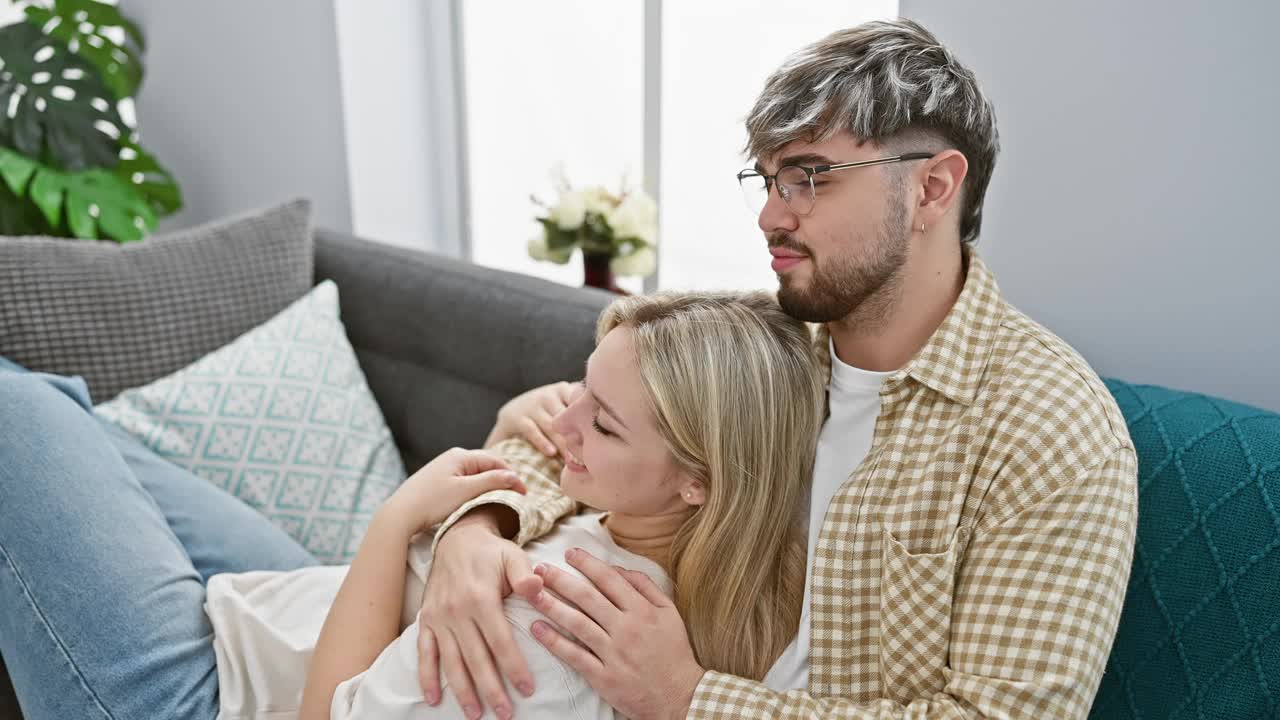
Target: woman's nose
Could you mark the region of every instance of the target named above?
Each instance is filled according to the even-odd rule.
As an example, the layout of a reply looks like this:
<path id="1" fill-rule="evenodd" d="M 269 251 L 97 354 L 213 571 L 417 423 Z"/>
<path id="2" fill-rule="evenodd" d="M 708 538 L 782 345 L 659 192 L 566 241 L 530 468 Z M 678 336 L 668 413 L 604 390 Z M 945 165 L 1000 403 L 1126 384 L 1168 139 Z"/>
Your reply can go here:
<path id="1" fill-rule="evenodd" d="M 575 438 L 578 434 L 577 423 L 574 416 L 580 411 L 582 397 L 581 393 L 577 393 L 568 406 L 554 417 L 552 423 L 552 429 L 557 433 L 567 438 Z"/>

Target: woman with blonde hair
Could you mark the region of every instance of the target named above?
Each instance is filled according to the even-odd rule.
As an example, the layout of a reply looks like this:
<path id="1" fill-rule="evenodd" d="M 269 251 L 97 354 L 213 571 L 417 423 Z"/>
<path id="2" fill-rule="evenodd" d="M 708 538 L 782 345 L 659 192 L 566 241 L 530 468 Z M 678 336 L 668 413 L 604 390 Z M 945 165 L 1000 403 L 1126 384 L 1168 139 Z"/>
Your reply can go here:
<path id="1" fill-rule="evenodd" d="M 575 546 L 626 570 L 643 572 L 679 610 L 698 661 L 704 667 L 761 679 L 797 632 L 805 579 L 804 503 L 823 412 L 824 387 L 807 325 L 784 314 L 772 295 L 755 293 L 663 293 L 618 299 L 602 313 L 586 374 L 553 424 L 565 443 L 564 461 L 547 457 L 516 435 L 519 422 L 499 422 L 487 445 L 500 446 L 509 463 L 483 451 L 450 451 L 414 474 L 378 512 L 351 568 L 322 568 L 216 576 L 210 581 L 207 608 L 215 629 L 222 717 L 291 717 L 304 681 L 302 718 L 406 718 L 479 717 L 480 708 L 426 702 L 419 685 L 416 610 L 430 562 L 430 533 L 421 532 L 441 522 L 467 500 L 495 486 L 521 490 L 512 470 L 559 471 L 560 488 L 585 510 L 525 549 L 532 561 L 573 573 L 563 554 Z M 541 588 L 527 586 L 508 597 L 504 609 L 539 689 L 531 696 L 511 691 L 515 706 L 496 710 L 500 716 L 563 718 L 613 717 L 613 711 L 580 677 L 532 638 L 529 625 L 541 616 L 531 602 Z M 542 398 L 527 394 L 510 402 L 499 416 L 508 420 L 538 406 Z"/>

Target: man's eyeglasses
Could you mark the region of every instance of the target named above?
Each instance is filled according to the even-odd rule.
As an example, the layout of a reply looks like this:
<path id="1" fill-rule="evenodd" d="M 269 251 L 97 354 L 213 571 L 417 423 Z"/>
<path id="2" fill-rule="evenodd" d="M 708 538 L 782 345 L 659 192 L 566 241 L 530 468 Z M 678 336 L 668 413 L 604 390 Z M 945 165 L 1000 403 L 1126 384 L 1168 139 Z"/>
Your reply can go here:
<path id="1" fill-rule="evenodd" d="M 845 169 L 932 158 L 932 153 L 915 152 L 864 161 L 810 167 L 791 165 L 781 167 L 774 175 L 767 175 L 751 168 L 738 173 L 737 177 L 749 209 L 757 215 L 764 209 L 772 185 L 776 185 L 781 196 L 792 212 L 801 215 L 809 215 L 816 203 L 816 197 L 813 179 L 814 175 Z"/>

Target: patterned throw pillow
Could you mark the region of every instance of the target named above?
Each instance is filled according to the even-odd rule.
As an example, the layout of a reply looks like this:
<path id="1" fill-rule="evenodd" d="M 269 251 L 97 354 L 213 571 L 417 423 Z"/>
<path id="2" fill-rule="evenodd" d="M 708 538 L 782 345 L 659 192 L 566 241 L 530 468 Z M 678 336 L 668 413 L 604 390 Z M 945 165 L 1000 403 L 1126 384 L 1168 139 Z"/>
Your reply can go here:
<path id="1" fill-rule="evenodd" d="M 376 509 L 406 477 L 396 446 L 359 366 L 340 319 L 337 285 L 327 280 L 272 319 L 185 368 L 140 388 L 128 390 L 94 410 L 170 461 L 217 485 L 266 515 L 324 563 L 350 562 Z"/>

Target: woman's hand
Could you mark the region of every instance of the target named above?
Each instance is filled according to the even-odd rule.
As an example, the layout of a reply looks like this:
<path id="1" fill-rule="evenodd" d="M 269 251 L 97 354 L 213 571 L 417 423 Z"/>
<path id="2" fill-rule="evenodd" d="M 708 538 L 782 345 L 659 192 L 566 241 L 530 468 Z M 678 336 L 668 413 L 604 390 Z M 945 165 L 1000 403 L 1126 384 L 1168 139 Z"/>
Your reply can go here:
<path id="1" fill-rule="evenodd" d="M 512 490 L 523 494 L 526 490 L 524 484 L 502 459 L 483 451 L 454 448 L 445 452 L 410 476 L 385 503 L 378 513 L 383 522 L 390 522 L 409 536 L 442 522 L 466 502 L 492 490 Z"/>
<path id="2" fill-rule="evenodd" d="M 522 437 L 547 456 L 553 457 L 562 452 L 565 446 L 564 438 L 552 429 L 552 419 L 572 402 L 577 391 L 577 384 L 559 382 L 530 390 L 508 401 L 499 411 L 496 424 L 485 443 L 486 448 L 513 437 Z"/>

